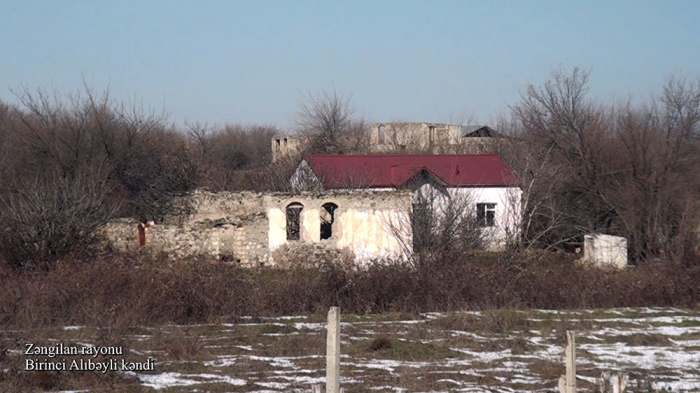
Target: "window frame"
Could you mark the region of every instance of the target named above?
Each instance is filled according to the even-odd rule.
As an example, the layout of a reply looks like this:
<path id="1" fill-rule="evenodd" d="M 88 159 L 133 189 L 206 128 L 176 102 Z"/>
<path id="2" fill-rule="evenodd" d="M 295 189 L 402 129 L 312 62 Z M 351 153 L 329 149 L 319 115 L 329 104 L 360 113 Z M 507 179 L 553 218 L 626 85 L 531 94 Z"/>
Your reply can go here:
<path id="1" fill-rule="evenodd" d="M 476 212 L 477 225 L 480 227 L 494 227 L 496 223 L 496 203 L 486 202 L 481 203 L 477 203 L 476 206 L 477 214 Z"/>

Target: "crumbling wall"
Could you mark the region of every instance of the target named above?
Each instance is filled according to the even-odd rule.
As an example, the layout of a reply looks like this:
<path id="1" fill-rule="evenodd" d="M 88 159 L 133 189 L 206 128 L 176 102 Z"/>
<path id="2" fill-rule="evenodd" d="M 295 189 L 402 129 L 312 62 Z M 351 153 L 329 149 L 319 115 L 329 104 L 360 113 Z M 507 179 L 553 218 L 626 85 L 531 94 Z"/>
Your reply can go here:
<path id="1" fill-rule="evenodd" d="M 357 262 L 378 258 L 400 257 L 410 251 L 411 237 L 396 238 L 395 226 L 402 225 L 410 221 L 409 216 L 412 195 L 411 191 L 388 191 L 354 190 L 317 193 L 304 193 L 296 195 L 282 194 L 265 195 L 265 204 L 269 221 L 269 250 L 273 253 L 285 245 L 289 250 L 298 247 L 306 247 L 310 244 L 322 244 L 334 249 L 352 251 Z M 299 204 L 303 206 L 300 217 L 300 233 L 299 240 L 288 240 L 287 227 L 288 223 L 286 209 L 291 204 Z M 321 239 L 321 228 L 324 203 L 336 205 L 332 227 L 332 234 L 329 239 Z"/>
<path id="2" fill-rule="evenodd" d="M 120 218 L 111 221 L 104 226 L 98 229 L 97 234 L 105 246 L 114 250 L 121 251 L 133 251 L 139 248 L 138 235 L 137 227 L 140 224 L 138 220 L 130 218 Z"/>
<path id="3" fill-rule="evenodd" d="M 270 261 L 268 243 L 268 223 L 267 216 L 263 214 L 258 214 L 254 219 L 247 221 L 245 225 L 241 228 L 241 232 L 245 234 L 241 242 L 241 247 L 234 252 L 234 257 L 240 260 L 241 264 L 245 266 L 252 266 L 267 265 Z"/>
<path id="4" fill-rule="evenodd" d="M 301 153 L 308 143 L 308 139 L 299 136 L 283 135 L 278 135 L 271 138 L 272 158 L 274 162 L 285 157 L 292 157 Z"/>
<path id="5" fill-rule="evenodd" d="M 203 256 L 236 262 L 246 266 L 268 261 L 267 242 L 267 221 L 262 204 L 262 194 L 250 192 L 227 192 L 215 193 L 204 191 L 198 191 L 191 194 L 177 198 L 174 202 L 177 214 L 168 215 L 163 221 L 146 229 L 145 245 L 141 246 L 138 241 L 138 221 L 131 219 L 122 219 L 114 220 L 100 229 L 102 237 L 111 248 L 122 251 L 130 251 L 144 249 L 155 252 L 165 252 L 175 259 L 193 256 Z"/>
<path id="6" fill-rule="evenodd" d="M 462 125 L 437 123 L 415 122 L 390 122 L 372 124 L 370 130 L 370 151 L 377 153 L 398 152 L 404 151 L 409 152 L 419 152 L 437 154 L 493 154 L 496 150 L 496 138 L 488 137 L 466 137 L 462 136 L 463 129 Z"/>
<path id="7" fill-rule="evenodd" d="M 210 222 L 202 221 L 187 226 L 169 225 L 157 225 L 151 228 L 147 236 L 148 242 L 147 246 L 156 251 L 162 251 L 174 257 L 179 258 L 200 255 L 215 257 L 219 257 L 222 253 L 224 246 L 222 243 L 222 235 L 231 230 L 230 226 L 217 226 Z"/>
<path id="8" fill-rule="evenodd" d="M 198 190 L 194 192 L 175 199 L 173 203 L 175 207 L 175 213 L 166 217 L 164 224 L 185 225 L 190 225 L 196 222 L 208 220 L 223 220 L 227 222 L 236 222 L 245 221 L 250 217 L 255 215 L 264 214 L 264 210 L 262 206 L 262 194 L 248 191 L 238 192 L 213 192 L 202 190 Z"/>
<path id="9" fill-rule="evenodd" d="M 168 217 L 163 224 L 157 224 L 147 229 L 145 246 L 139 246 L 137 238 L 137 222 L 133 220 L 115 220 L 102 229 L 113 248 L 121 250 L 132 250 L 141 248 L 168 253 L 174 258 L 202 255 L 251 266 L 275 263 L 282 255 L 283 250 L 288 250 L 283 259 L 340 255 L 351 255 L 357 261 L 379 258 L 399 257 L 410 251 L 411 236 L 400 238 L 395 235 L 393 226 L 410 222 L 411 191 L 344 190 L 324 192 L 309 192 L 298 194 L 272 193 L 232 192 L 214 193 L 200 190 L 177 202 L 188 206 L 190 214 Z M 303 207 L 299 220 L 300 240 L 287 240 L 287 206 L 291 203 L 300 203 Z M 333 216 L 329 239 L 321 239 L 322 215 L 328 221 Z M 323 208 L 326 203 L 338 207 L 331 214 Z"/>

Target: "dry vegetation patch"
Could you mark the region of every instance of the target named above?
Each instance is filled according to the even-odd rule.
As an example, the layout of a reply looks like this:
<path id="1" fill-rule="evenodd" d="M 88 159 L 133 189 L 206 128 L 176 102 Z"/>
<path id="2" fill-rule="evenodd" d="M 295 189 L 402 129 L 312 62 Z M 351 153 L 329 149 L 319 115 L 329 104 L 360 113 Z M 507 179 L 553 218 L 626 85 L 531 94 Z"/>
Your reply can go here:
<path id="1" fill-rule="evenodd" d="M 649 385 L 691 383 L 698 378 L 700 329 L 695 326 L 678 327 L 672 323 L 678 320 L 695 320 L 697 311 L 679 309 L 666 314 L 653 325 L 643 322 L 655 316 L 654 309 L 638 309 L 633 312 L 611 310 L 607 312 L 563 311 L 556 314 L 537 310 L 524 311 L 504 309 L 484 312 L 437 313 L 410 318 L 406 315 L 342 315 L 341 371 L 346 392 L 387 391 L 403 388 L 409 391 L 452 390 L 492 391 L 554 389 L 558 377 L 564 372 L 563 347 L 556 332 L 569 326 L 592 327 L 578 332 L 580 374 L 590 379 L 609 369 L 618 369 L 651 381 Z M 325 363 L 325 331 L 319 317 L 299 318 L 260 318 L 256 324 L 246 317 L 238 324 L 169 325 L 149 327 L 99 329 L 84 327 L 49 328 L 4 331 L 0 343 L 0 367 L 7 371 L 0 374 L 0 391 L 16 392 L 52 390 L 75 390 L 139 392 L 155 389 L 166 392 L 210 391 L 215 392 L 274 391 L 284 392 L 306 390 L 323 379 Z M 132 360 L 155 359 L 156 371 L 129 373 L 29 373 L 22 370 L 22 344 L 28 340 L 45 345 L 56 343 L 84 345 L 114 341 L 125 344 L 125 356 Z M 582 381 L 581 391 L 594 391 L 593 385 Z M 541 333 L 550 325 L 550 335 Z"/>

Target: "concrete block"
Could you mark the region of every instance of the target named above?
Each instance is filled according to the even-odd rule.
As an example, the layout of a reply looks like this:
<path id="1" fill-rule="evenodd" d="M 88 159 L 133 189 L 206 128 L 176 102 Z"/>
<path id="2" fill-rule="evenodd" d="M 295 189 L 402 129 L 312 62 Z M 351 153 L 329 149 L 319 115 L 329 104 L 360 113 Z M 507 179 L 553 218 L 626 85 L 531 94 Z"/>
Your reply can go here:
<path id="1" fill-rule="evenodd" d="M 599 234 L 590 234 L 584 236 L 584 255 L 583 260 L 594 265 L 602 267 L 611 267 L 621 269 L 625 268 L 628 262 L 627 253 L 627 240 L 623 237 Z"/>

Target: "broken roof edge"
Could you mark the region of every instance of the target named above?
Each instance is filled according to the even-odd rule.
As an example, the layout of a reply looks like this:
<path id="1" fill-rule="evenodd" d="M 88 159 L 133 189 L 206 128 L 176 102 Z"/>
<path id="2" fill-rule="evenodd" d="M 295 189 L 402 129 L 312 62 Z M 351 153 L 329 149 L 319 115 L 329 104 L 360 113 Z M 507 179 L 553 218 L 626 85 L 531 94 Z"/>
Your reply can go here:
<path id="1" fill-rule="evenodd" d="M 301 135 L 295 134 L 275 134 L 271 136 L 271 139 L 286 138 L 304 138 L 306 137 Z"/>
<path id="2" fill-rule="evenodd" d="M 371 123 L 371 126 L 390 125 L 423 125 L 423 124 L 431 126 L 463 126 L 460 124 L 443 123 L 437 122 L 415 121 L 389 121 L 387 122 L 375 122 Z"/>
<path id="3" fill-rule="evenodd" d="M 466 138 L 473 137 L 485 137 L 498 138 L 503 137 L 503 135 L 487 125 L 467 125 L 461 127 L 461 136 Z M 478 135 L 474 134 L 484 134 L 488 136 Z"/>

